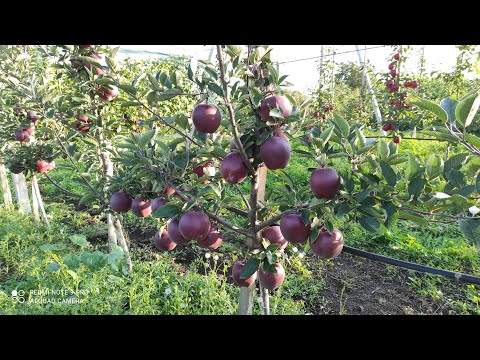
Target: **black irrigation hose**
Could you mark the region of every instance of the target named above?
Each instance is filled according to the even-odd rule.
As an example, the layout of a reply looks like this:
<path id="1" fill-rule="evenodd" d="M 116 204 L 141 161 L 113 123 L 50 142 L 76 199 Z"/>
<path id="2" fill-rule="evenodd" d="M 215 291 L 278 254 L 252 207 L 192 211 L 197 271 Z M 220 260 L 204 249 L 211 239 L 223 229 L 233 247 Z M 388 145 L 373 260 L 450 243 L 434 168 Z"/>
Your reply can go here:
<path id="1" fill-rule="evenodd" d="M 372 260 L 377 261 L 412 270 L 441 276 L 452 279 L 456 279 L 464 282 L 469 283 L 480 285 L 480 277 L 459 273 L 417 264 L 393 258 L 388 256 L 376 254 L 348 246 L 344 246 L 343 251 L 350 254 L 366 258 Z"/>

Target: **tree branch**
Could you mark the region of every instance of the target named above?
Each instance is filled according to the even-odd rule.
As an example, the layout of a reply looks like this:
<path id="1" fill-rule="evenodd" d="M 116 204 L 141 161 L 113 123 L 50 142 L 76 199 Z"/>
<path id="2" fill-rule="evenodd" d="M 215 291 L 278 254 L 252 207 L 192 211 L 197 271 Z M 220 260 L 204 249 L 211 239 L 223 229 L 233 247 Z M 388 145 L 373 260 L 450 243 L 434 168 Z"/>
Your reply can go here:
<path id="1" fill-rule="evenodd" d="M 229 98 L 228 91 L 228 87 L 225 75 L 223 57 L 221 47 L 220 45 L 217 45 L 217 55 L 219 63 L 221 79 L 224 92 L 224 101 L 229 113 L 229 119 L 232 126 L 235 142 L 238 150 L 243 160 L 247 167 L 250 174 L 252 175 L 256 174 L 256 172 L 248 158 L 241 142 L 240 137 L 236 123 L 235 118 L 234 111 Z"/>
<path id="2" fill-rule="evenodd" d="M 240 195 L 246 206 L 249 211 L 251 208 L 250 204 L 241 190 L 238 185 L 239 184 L 234 184 L 234 186 L 237 191 Z"/>
<path id="3" fill-rule="evenodd" d="M 480 220 L 480 218 L 461 216 L 451 215 L 447 214 L 435 213 L 418 210 L 409 208 L 405 208 L 401 207 L 400 210 L 402 210 L 416 213 L 429 216 L 437 216 L 450 218 L 454 219 L 469 220 Z M 432 221 L 434 220 L 429 220 Z"/>
<path id="4" fill-rule="evenodd" d="M 47 178 L 48 181 L 58 189 L 69 196 L 74 197 L 81 198 L 82 196 L 82 195 L 71 192 L 66 189 L 62 187 L 57 183 L 46 173 L 42 174 Z"/>
<path id="5" fill-rule="evenodd" d="M 305 204 L 296 208 L 287 210 L 277 215 L 276 215 L 269 219 L 256 226 L 256 231 L 260 231 L 265 228 L 272 225 L 281 219 L 283 215 L 290 213 L 293 213 L 300 209 L 307 208 L 311 205 L 309 204 Z"/>

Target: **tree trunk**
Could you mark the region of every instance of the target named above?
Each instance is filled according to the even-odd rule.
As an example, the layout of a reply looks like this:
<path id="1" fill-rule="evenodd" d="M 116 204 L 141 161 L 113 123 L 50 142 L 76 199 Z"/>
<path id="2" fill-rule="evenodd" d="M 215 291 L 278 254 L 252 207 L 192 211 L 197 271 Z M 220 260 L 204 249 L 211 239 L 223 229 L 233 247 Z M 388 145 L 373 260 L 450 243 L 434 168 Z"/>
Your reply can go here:
<path id="1" fill-rule="evenodd" d="M 13 206 L 12 197 L 9 184 L 5 166 L 3 160 L 0 159 L 0 180 L 4 201 L 6 211 L 7 210 L 13 210 Z"/>
<path id="2" fill-rule="evenodd" d="M 375 94 L 373 90 L 372 84 L 369 76 L 365 69 L 366 65 L 363 61 L 360 53 L 360 49 L 358 45 L 354 45 L 356 46 L 357 54 L 359 59 L 359 63 L 363 66 L 365 70 L 364 72 L 364 76 L 367 86 L 369 92 L 371 96 L 374 113 L 378 124 L 382 124 L 382 118 L 381 114 Z M 385 131 L 381 130 L 382 134 L 383 135 L 387 135 Z"/>
<path id="3" fill-rule="evenodd" d="M 50 227 L 46 212 L 44 206 L 43 202 L 39 188 L 38 183 L 36 176 L 37 175 L 33 175 L 32 178 L 32 184 L 35 191 L 36 199 L 42 215 L 43 220 L 48 231 L 49 228 L 50 230 Z"/>
<path id="4" fill-rule="evenodd" d="M 26 183 L 25 177 L 23 173 L 19 174 L 13 174 L 12 172 L 12 177 L 14 188 L 15 193 L 18 205 L 18 210 L 22 213 L 31 214 L 32 210 L 29 197 L 29 192 Z"/>
<path id="5" fill-rule="evenodd" d="M 103 167 L 104 177 L 107 185 L 109 180 L 113 175 L 113 164 L 107 151 L 105 151 L 100 154 Z M 114 225 L 114 220 L 111 214 L 107 213 L 108 238 L 109 243 L 111 248 L 113 248 L 113 244 L 117 245 L 118 243 L 116 228 Z M 104 144 L 107 149 L 111 149 L 111 143 L 103 140 L 103 134 L 99 134 L 100 140 Z"/>

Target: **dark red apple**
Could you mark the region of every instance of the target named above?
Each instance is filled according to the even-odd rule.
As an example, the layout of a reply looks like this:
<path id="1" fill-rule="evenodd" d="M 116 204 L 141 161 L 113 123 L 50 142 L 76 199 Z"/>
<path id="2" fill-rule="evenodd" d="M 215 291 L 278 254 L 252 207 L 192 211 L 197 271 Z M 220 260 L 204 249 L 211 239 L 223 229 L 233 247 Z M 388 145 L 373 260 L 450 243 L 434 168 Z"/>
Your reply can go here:
<path id="1" fill-rule="evenodd" d="M 259 272 L 259 280 L 263 287 L 269 290 L 273 290 L 279 288 L 283 282 L 285 278 L 285 272 L 283 267 L 280 263 L 276 263 L 274 266 L 277 272 L 278 273 L 274 273 L 269 271 L 264 271 L 262 267 L 260 267 Z"/>
<path id="2" fill-rule="evenodd" d="M 382 128 L 384 131 L 388 131 L 393 129 L 391 129 L 391 124 L 387 123 L 388 124 L 384 124 Z"/>
<path id="3" fill-rule="evenodd" d="M 92 66 L 94 67 L 94 72 L 98 75 L 105 75 L 105 73 L 103 69 L 92 65 L 88 63 L 85 63 L 85 67 L 90 70 Z M 101 55 L 97 54 L 94 54 L 90 56 L 92 59 L 99 61 L 102 60 L 103 57 Z"/>
<path id="4" fill-rule="evenodd" d="M 394 79 L 397 75 L 397 74 L 396 70 L 392 70 L 391 69 L 390 74 Z"/>
<path id="5" fill-rule="evenodd" d="M 166 187 L 164 191 L 164 195 L 165 194 L 168 196 L 172 195 L 176 192 L 175 191 L 173 187 Z"/>
<path id="6" fill-rule="evenodd" d="M 97 93 L 101 99 L 102 99 L 105 101 L 110 101 L 114 99 L 118 96 L 118 88 L 115 86 L 111 86 L 111 89 L 104 86 L 101 86 L 97 92 Z"/>
<path id="7" fill-rule="evenodd" d="M 329 106 L 328 106 L 324 109 L 324 113 L 328 113 L 330 109 L 329 110 Z"/>
<path id="8" fill-rule="evenodd" d="M 199 166 L 194 167 L 192 171 L 200 178 L 206 175 L 210 176 L 209 175 L 206 171 L 208 171 L 206 170 L 212 167 L 212 165 L 209 161 L 208 163 L 197 165 Z M 207 184 L 211 182 L 209 180 L 205 180 L 204 179 L 203 184 Z"/>
<path id="9" fill-rule="evenodd" d="M 80 48 L 91 48 L 91 45 L 79 45 Z"/>
<path id="10" fill-rule="evenodd" d="M 418 87 L 418 83 L 414 80 L 412 82 L 411 80 L 410 86 L 412 89 L 416 89 Z"/>
<path id="11" fill-rule="evenodd" d="M 400 59 L 400 53 L 396 53 L 393 57 L 394 60 L 399 61 Z"/>
<path id="12" fill-rule="evenodd" d="M 283 169 L 287 166 L 290 159 L 291 151 L 289 142 L 282 138 L 274 136 L 264 141 L 260 147 L 260 156 L 262 160 L 267 168 L 272 170 L 279 169 Z"/>
<path id="13" fill-rule="evenodd" d="M 39 173 L 44 173 L 48 171 L 49 169 L 49 165 L 50 165 L 47 161 L 43 160 L 38 160 L 36 163 L 36 168 Z"/>
<path id="14" fill-rule="evenodd" d="M 256 272 L 246 279 L 240 279 L 240 276 L 243 269 L 245 265 L 245 262 L 241 261 L 236 261 L 233 266 L 232 271 L 232 277 L 235 284 L 242 287 L 248 287 L 252 285 L 255 281 L 257 277 L 257 272 Z"/>
<path id="15" fill-rule="evenodd" d="M 321 115 L 319 113 L 315 111 L 314 113 L 313 111 L 313 117 L 316 118 L 317 118 Z"/>
<path id="16" fill-rule="evenodd" d="M 179 220 L 175 218 L 171 220 L 168 224 L 167 228 L 168 234 L 170 238 L 175 244 L 180 245 L 187 244 L 190 240 L 183 237 L 184 236 L 180 233 L 179 226 Z"/>
<path id="17" fill-rule="evenodd" d="M 280 246 L 277 250 L 285 249 L 288 244 L 288 243 L 283 236 L 279 225 L 272 225 L 272 226 L 265 228 L 262 232 L 262 237 L 266 239 L 272 244 L 280 244 Z"/>
<path id="18" fill-rule="evenodd" d="M 29 140 L 29 134 L 27 131 L 27 129 L 23 128 L 25 129 L 20 129 L 15 132 L 15 137 L 18 141 L 23 142 L 25 142 Z"/>
<path id="19" fill-rule="evenodd" d="M 7 166 L 11 172 L 15 174 L 19 174 L 23 172 L 26 168 L 26 167 L 17 163 L 8 162 Z"/>
<path id="20" fill-rule="evenodd" d="M 404 86 L 406 88 L 410 88 L 411 86 L 411 81 L 405 81 Z"/>
<path id="21" fill-rule="evenodd" d="M 390 91 L 393 92 L 397 92 L 399 90 L 399 86 L 398 84 L 394 84 L 390 87 Z"/>
<path id="22" fill-rule="evenodd" d="M 221 119 L 221 113 L 219 109 L 215 105 L 203 104 L 198 104 L 195 108 L 192 114 L 192 120 L 197 130 L 203 133 L 213 133 L 217 130 L 220 125 Z"/>
<path id="23" fill-rule="evenodd" d="M 291 140 L 286 136 L 282 130 L 278 129 L 273 132 L 273 136 L 286 140 L 288 142 Z"/>
<path id="24" fill-rule="evenodd" d="M 324 121 L 326 119 L 326 115 L 324 114 L 323 113 L 321 117 Z"/>
<path id="25" fill-rule="evenodd" d="M 204 239 L 198 240 L 198 245 L 203 248 L 208 248 L 212 250 L 217 250 L 215 249 L 219 248 L 222 243 L 222 234 L 219 229 L 218 226 L 212 224 L 210 230 L 208 234 Z"/>
<path id="26" fill-rule="evenodd" d="M 48 132 L 46 132 L 44 138 L 44 140 L 50 140 L 51 134 Z"/>
<path id="27" fill-rule="evenodd" d="M 154 237 L 154 244 L 157 250 L 164 251 L 170 251 L 174 249 L 177 245 L 176 243 L 171 240 L 168 234 L 168 231 L 164 229 L 161 235 L 160 235 L 159 231 L 157 231 Z"/>
<path id="28" fill-rule="evenodd" d="M 247 177 L 248 173 L 248 169 L 241 156 L 239 152 L 232 152 L 225 156 L 220 166 L 220 173 L 227 183 L 232 184 L 237 184 L 243 181 Z"/>
<path id="29" fill-rule="evenodd" d="M 394 64 L 393 62 L 389 64 L 388 67 L 389 70 L 394 70 L 395 68 L 395 62 Z"/>
<path id="30" fill-rule="evenodd" d="M 393 138 L 393 142 L 396 144 L 398 144 L 402 141 L 401 140 L 400 136 L 396 136 Z"/>
<path id="31" fill-rule="evenodd" d="M 292 213 L 287 213 L 282 216 L 280 223 L 280 229 L 283 236 L 288 242 L 295 243 L 302 243 L 306 241 L 310 235 L 311 231 L 311 224 L 305 225 L 300 214 Z"/>
<path id="32" fill-rule="evenodd" d="M 128 194 L 124 192 L 114 192 L 111 197 L 110 200 L 110 206 L 114 211 L 119 212 L 125 213 L 129 211 L 131 207 L 132 201 L 132 197 Z"/>
<path id="33" fill-rule="evenodd" d="M 385 82 L 385 86 L 390 89 L 394 83 L 392 80 L 388 80 Z"/>
<path id="34" fill-rule="evenodd" d="M 284 118 L 290 116 L 292 112 L 292 107 L 288 99 L 284 96 L 272 96 L 265 99 L 261 102 L 260 110 L 261 116 L 261 120 L 266 121 L 274 121 L 275 119 L 269 115 L 271 109 L 276 108 L 278 104 L 278 106 L 281 110 Z"/>
<path id="35" fill-rule="evenodd" d="M 151 205 L 152 213 L 155 213 L 156 210 L 162 206 L 169 202 L 169 200 L 164 198 L 157 198 L 153 200 Z"/>
<path id="36" fill-rule="evenodd" d="M 333 105 L 332 107 L 331 105 L 329 108 L 330 111 L 333 111 L 334 109 Z"/>
<path id="37" fill-rule="evenodd" d="M 37 113 L 34 111 L 28 111 L 27 114 L 27 119 L 31 121 L 35 120 L 36 118 L 37 120 Z"/>
<path id="38" fill-rule="evenodd" d="M 207 236 L 209 232 L 211 227 L 211 223 L 207 215 L 201 212 L 194 211 L 190 211 L 183 214 L 180 219 L 179 224 L 179 228 L 180 232 L 184 238 L 198 241 L 203 239 Z"/>
<path id="39" fill-rule="evenodd" d="M 316 198 L 323 199 L 333 199 L 338 192 L 340 185 L 340 177 L 337 172 L 333 169 L 329 168 L 322 168 L 316 170 L 312 172 L 310 179 L 310 187 Z"/>
<path id="40" fill-rule="evenodd" d="M 151 207 L 151 200 L 145 199 L 133 199 L 131 205 L 131 210 L 136 216 L 141 217 L 145 217 L 151 214 L 152 210 Z"/>
<path id="41" fill-rule="evenodd" d="M 343 239 L 343 235 L 338 229 L 334 228 L 333 232 L 329 233 L 325 228 L 322 228 L 317 238 L 311 243 L 310 247 L 313 252 L 318 256 L 322 258 L 328 259 L 333 258 L 339 255 L 343 248 L 344 243 Z"/>
<path id="42" fill-rule="evenodd" d="M 79 122 L 86 123 L 90 123 L 89 119 L 87 115 L 82 115 L 78 114 L 77 116 L 76 114 L 76 118 Z"/>

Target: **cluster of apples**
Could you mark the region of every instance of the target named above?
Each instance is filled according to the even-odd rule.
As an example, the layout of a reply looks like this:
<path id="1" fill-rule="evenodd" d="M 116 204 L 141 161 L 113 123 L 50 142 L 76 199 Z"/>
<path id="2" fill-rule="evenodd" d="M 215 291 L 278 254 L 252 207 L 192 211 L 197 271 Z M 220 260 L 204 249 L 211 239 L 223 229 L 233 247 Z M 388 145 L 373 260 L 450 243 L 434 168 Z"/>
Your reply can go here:
<path id="1" fill-rule="evenodd" d="M 83 132 L 89 132 L 92 121 L 90 120 L 89 119 L 87 115 L 82 115 L 78 114 L 80 115 L 76 115 L 77 123 L 74 124 L 73 127 L 76 130 Z"/>
<path id="2" fill-rule="evenodd" d="M 324 106 L 323 107 L 323 114 L 319 115 L 321 114 L 317 111 L 314 111 L 312 114 L 313 117 L 316 118 L 320 117 L 320 115 L 322 119 L 325 120 L 329 111 L 333 111 L 334 109 L 334 107 L 330 105 L 326 105 Z"/>
<path id="3" fill-rule="evenodd" d="M 387 123 L 383 125 L 382 128 L 385 131 L 395 131 L 396 126 L 395 125 L 394 123 Z M 395 135 L 392 140 L 395 144 L 399 144 L 401 142 L 401 138 L 399 135 Z"/>
<path id="4" fill-rule="evenodd" d="M 114 86 L 107 87 L 102 85 L 96 90 L 96 94 L 104 101 L 111 101 L 118 96 L 118 87 Z M 85 61 L 80 60 L 76 58 L 73 58 L 70 60 L 72 68 L 78 71 L 85 69 L 92 69 L 92 65 Z M 95 53 L 88 56 L 98 62 L 103 61 L 104 55 L 99 53 Z M 100 67 L 93 66 L 93 72 L 97 75 L 106 75 L 105 71 Z M 92 45 L 80 45 L 79 47 L 83 49 L 91 49 Z"/>
<path id="5" fill-rule="evenodd" d="M 28 127 L 23 128 L 19 129 L 15 132 L 15 139 L 21 142 L 25 142 L 29 141 L 30 135 L 33 135 L 35 131 L 35 125 L 39 122 L 39 118 L 37 117 L 37 113 L 34 111 L 28 111 L 27 114 L 27 118 L 30 122 L 30 126 Z"/>

